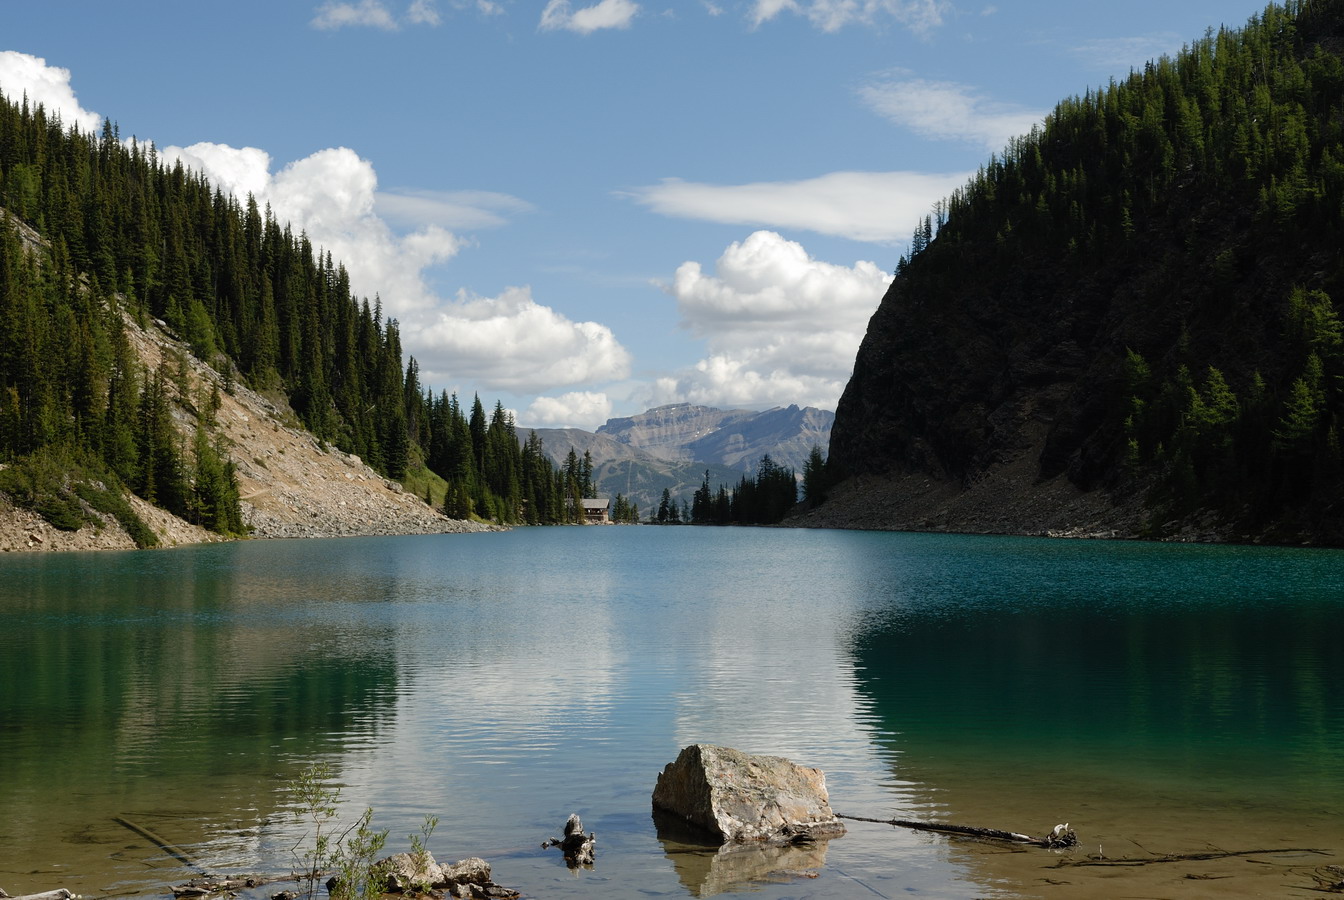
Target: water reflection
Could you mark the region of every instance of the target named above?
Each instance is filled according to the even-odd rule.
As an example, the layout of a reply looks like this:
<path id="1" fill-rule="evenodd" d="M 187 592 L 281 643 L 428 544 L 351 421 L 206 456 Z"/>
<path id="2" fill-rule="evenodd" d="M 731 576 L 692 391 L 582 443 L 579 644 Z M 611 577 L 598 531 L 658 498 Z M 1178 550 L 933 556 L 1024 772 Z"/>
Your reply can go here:
<path id="1" fill-rule="evenodd" d="M 274 791 L 309 761 L 343 749 L 388 727 L 399 678 L 388 631 L 362 630 L 357 642 L 346 643 L 323 622 L 330 610 L 303 617 L 287 607 L 295 577 L 231 564 L 231 547 L 212 552 L 41 556 L 9 561 L 0 595 L 0 655 L 9 660 L 0 691 L 0 746 L 6 763 L 0 773 L 0 840 L 7 860 L 57 860 L 73 873 L 58 870 L 62 885 L 100 890 L 144 878 L 145 866 L 175 868 L 179 863 L 113 820 L 117 815 L 142 824 L 194 852 L 202 866 L 249 854 L 263 822 L 280 816 L 286 799 Z M 81 880 L 84 873 L 105 872 L 104 853 L 124 861 L 110 867 L 118 874 L 91 885 Z"/>
<path id="2" fill-rule="evenodd" d="M 1240 844 L 1237 820 L 1294 834 L 1289 817 L 1336 836 L 1328 814 L 1344 803 L 1344 666 L 1335 555 L 1019 541 L 755 529 L 536 529 L 505 534 L 231 545 L 161 553 L 5 558 L 0 580 L 0 654 L 23 661 L 0 680 L 0 883 L 11 891 L 66 886 L 96 894 L 112 884 L 160 891 L 181 867 L 111 820 L 129 814 L 219 869 L 285 870 L 300 836 L 283 786 L 299 769 L 324 758 L 339 772 L 346 812 L 371 805 L 399 848 L 428 813 L 443 816 L 432 850 L 442 860 L 482 854 L 496 864 L 496 881 L 550 899 L 725 893 L 776 898 L 1019 893 L 1041 873 L 940 837 L 858 825 L 815 861 L 730 859 L 660 841 L 648 818 L 655 775 L 687 744 L 704 741 L 788 757 L 826 772 L 833 809 L 858 816 L 940 819 L 1018 830 L 1046 830 L 1063 820 L 1113 846 L 1177 835 Z M 575 874 L 538 846 L 573 812 L 599 835 L 597 867 Z M 817 878 L 751 880 L 781 870 L 813 872 Z M 71 866 L 27 875 L 48 858 Z"/>
<path id="3" fill-rule="evenodd" d="M 1071 820 L 1089 853 L 1102 845 L 1110 855 L 1226 847 L 1312 846 L 1344 851 L 1344 829 L 1335 812 L 1344 800 L 1344 650 L 1337 638 L 1344 623 L 1344 602 L 1335 579 L 1336 554 L 1130 545 L 1022 545 L 1007 559 L 1003 542 L 931 542 L 925 559 L 896 577 L 850 638 L 859 689 L 880 718 L 900 774 L 915 783 L 915 808 L 898 812 L 962 823 L 1035 832 Z M 985 857 L 968 860 L 993 873 L 1007 863 Z"/>
<path id="4" fill-rule="evenodd" d="M 660 839 L 665 854 L 672 864 L 681 883 L 692 896 L 707 897 L 751 888 L 763 882 L 773 881 L 787 883 L 800 879 L 817 877 L 826 860 L 828 840 L 802 846 L 758 846 L 730 845 L 714 848 L 681 843 L 667 839 Z"/>

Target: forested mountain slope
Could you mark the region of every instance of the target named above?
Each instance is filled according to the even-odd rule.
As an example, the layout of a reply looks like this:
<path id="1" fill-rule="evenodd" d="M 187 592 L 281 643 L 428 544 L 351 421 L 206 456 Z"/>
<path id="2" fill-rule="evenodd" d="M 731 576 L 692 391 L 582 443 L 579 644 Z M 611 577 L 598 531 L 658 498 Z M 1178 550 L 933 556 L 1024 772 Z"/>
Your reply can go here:
<path id="1" fill-rule="evenodd" d="M 1344 8 L 1340 0 L 1296 0 L 1267 9 L 1241 29 L 1210 32 L 1178 54 L 1058 105 L 1039 130 L 1013 142 L 917 229 L 912 249 L 873 318 L 838 408 L 831 444 L 832 475 L 847 478 L 827 513 L 833 523 L 994 531 L 1073 529 L 1164 537 L 1181 531 L 1209 536 L 1344 543 L 1344 336 L 1337 302 L 1344 297 Z"/>
<path id="2" fill-rule="evenodd" d="M 478 397 L 469 405 L 420 385 L 415 359 L 403 360 L 399 324 L 383 315 L 380 300 L 354 297 L 344 267 L 253 200 L 226 195 L 180 164 L 165 166 L 152 145 L 122 138 L 110 120 L 96 136 L 67 126 L 23 98 L 0 99 L 0 493 L 63 532 L 115 513 L 143 547 L 157 541 L 128 504 L 133 496 L 215 533 L 238 536 L 257 527 L 245 519 L 241 480 L 259 456 L 222 426 L 218 411 L 247 389 L 276 409 L 287 427 L 302 427 L 322 455 L 334 449 L 385 479 L 406 484 L 455 519 L 482 518 L 505 524 L 574 521 L 581 487 L 574 472 L 557 471 L 536 442 L 519 442 L 512 419 L 498 404 L 489 416 Z M 137 354 L 135 335 L 157 335 L 175 347 L 167 356 Z"/>

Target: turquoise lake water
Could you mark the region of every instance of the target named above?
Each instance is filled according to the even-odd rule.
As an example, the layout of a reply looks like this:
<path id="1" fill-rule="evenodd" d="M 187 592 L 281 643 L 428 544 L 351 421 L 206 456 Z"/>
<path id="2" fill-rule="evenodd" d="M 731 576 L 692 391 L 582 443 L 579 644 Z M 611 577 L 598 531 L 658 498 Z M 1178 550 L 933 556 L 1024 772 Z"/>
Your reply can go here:
<path id="1" fill-rule="evenodd" d="M 293 817 L 292 779 L 315 761 L 331 764 L 347 822 L 369 805 L 398 850 L 428 813 L 442 820 L 428 846 L 442 862 L 479 854 L 493 863 L 495 880 L 535 898 L 741 896 L 770 898 L 1098 896 L 1309 896 L 1320 866 L 1344 864 L 1344 557 L 1335 551 L 771 529 L 610 527 L 530 529 L 494 534 L 222 544 L 158 552 L 14 555 L 0 560 L 0 883 L 11 895 L 63 886 L 89 896 L 160 892 L 194 871 L 116 820 L 125 819 L 155 832 L 209 871 L 279 873 L 291 870 L 306 831 Z M 722 743 L 823 768 L 837 813 L 942 821 L 1038 833 L 1069 821 L 1083 845 L 1065 855 L 854 822 L 847 836 L 790 857 L 699 853 L 656 833 L 649 798 L 659 770 L 693 742 Z M 596 867 L 574 873 L 541 844 L 575 811 L 598 836 Z M 1086 864 L 1213 850 L 1264 854 L 1136 867 Z"/>

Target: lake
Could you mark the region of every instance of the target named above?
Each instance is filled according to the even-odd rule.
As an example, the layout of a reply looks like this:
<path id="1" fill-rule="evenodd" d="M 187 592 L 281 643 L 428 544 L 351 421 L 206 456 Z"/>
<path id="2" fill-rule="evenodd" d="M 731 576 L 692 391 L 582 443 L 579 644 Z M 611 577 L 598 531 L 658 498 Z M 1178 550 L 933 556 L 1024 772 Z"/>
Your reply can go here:
<path id="1" fill-rule="evenodd" d="M 316 762 L 329 764 L 341 789 L 340 818 L 349 823 L 368 805 L 399 851 L 429 813 L 442 819 L 428 846 L 443 863 L 478 854 L 493 863 L 495 881 L 535 898 L 721 897 L 788 898 L 922 897 L 1309 896 L 1325 866 L 1344 864 L 1344 560 L 1339 551 L 777 529 L 569 527 L 487 534 L 220 544 L 158 552 L 17 555 L 0 558 L 0 885 L 14 895 L 63 886 L 88 896 L 162 892 L 194 871 L 122 822 L 153 831 L 209 871 L 282 874 L 294 868 L 306 831 L 294 814 L 293 779 Z M 1041 834 L 1068 821 L 1082 843 L 1069 853 L 1014 847 L 853 821 L 846 836 L 791 855 L 715 855 L 658 835 L 649 810 L 655 777 L 683 746 L 702 741 L 782 756 L 825 770 L 833 808 L 843 815 L 942 821 Z M 576 811 L 598 836 L 596 867 L 572 872 L 542 844 Z M 1121 861 L 1212 851 L 1259 851 L 1242 856 L 1116 866 Z"/>

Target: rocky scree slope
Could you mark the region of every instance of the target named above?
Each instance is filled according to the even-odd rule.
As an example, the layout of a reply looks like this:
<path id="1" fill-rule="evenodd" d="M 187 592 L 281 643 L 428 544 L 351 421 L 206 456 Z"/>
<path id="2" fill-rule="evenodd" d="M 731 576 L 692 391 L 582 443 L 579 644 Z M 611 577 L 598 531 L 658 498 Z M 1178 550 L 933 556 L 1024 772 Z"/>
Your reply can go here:
<path id="1" fill-rule="evenodd" d="M 172 414 L 188 446 L 196 415 L 186 407 L 218 390 L 220 401 L 212 434 L 221 438 L 228 456 L 235 463 L 245 524 L 256 538 L 300 538 L 473 532 L 495 530 L 494 526 L 449 519 L 351 455 L 322 444 L 295 423 L 298 419 L 290 410 L 246 387 L 235 385 L 226 390 L 224 376 L 196 358 L 158 322 L 145 330 L 127 317 L 127 333 L 146 372 L 166 362 L 179 388 Z M 134 549 L 135 544 L 112 517 L 91 512 L 103 525 L 87 525 L 75 532 L 58 531 L 34 513 L 13 507 L 0 497 L 0 550 L 61 550 Z M 165 546 L 216 541 L 223 538 L 131 496 L 132 506 Z"/>

